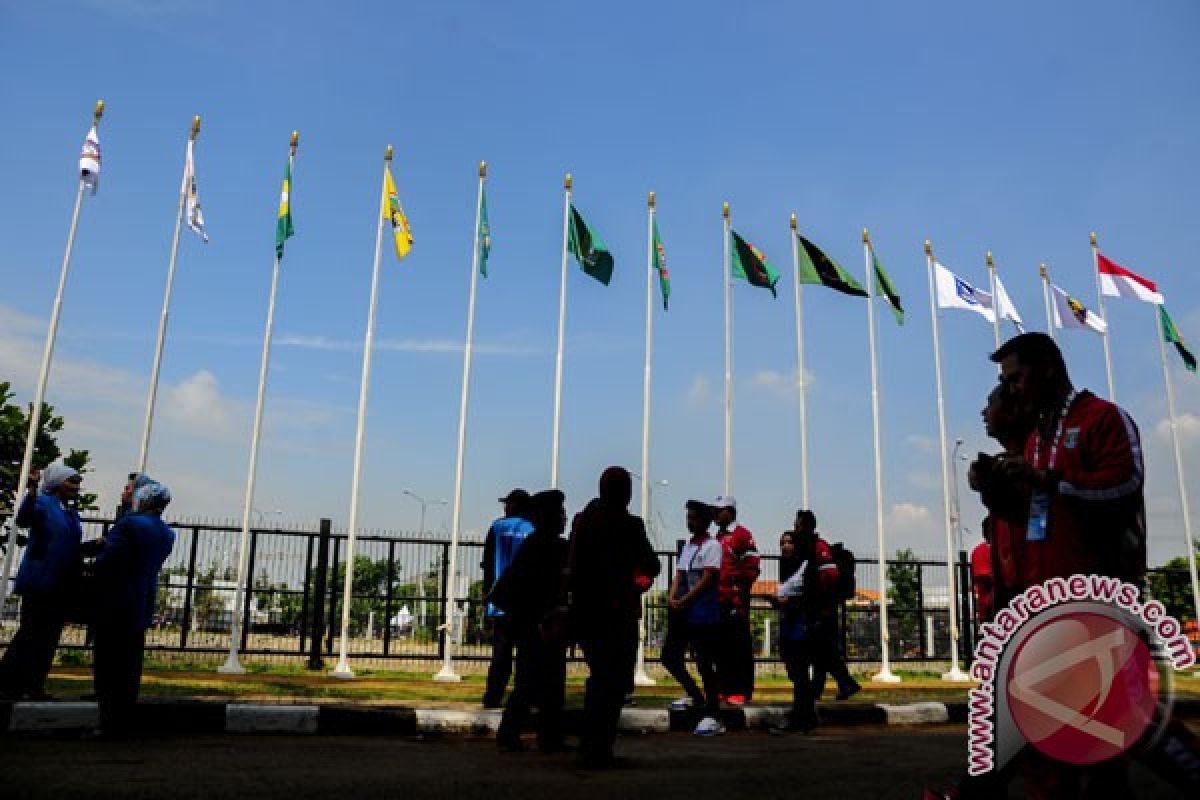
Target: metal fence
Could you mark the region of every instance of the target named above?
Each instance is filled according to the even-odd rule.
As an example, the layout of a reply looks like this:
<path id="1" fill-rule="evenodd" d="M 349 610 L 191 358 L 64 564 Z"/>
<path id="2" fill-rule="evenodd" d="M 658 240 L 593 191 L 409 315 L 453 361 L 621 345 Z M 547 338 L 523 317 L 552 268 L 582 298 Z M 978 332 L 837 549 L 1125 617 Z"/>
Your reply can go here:
<path id="1" fill-rule="evenodd" d="M 178 539 L 160 577 L 155 621 L 147 636 L 147 647 L 162 657 L 213 659 L 228 651 L 234 613 L 242 614 L 240 651 L 252 661 L 305 662 L 315 668 L 333 655 L 340 630 L 347 537 L 323 519 L 317 528 L 255 528 L 250 534 L 248 560 L 251 586 L 240 609 L 235 609 L 239 526 L 182 520 L 172 523 Z M 489 634 L 482 605 L 482 541 L 459 542 L 458 575 L 449 576 L 449 540 L 377 531 L 357 535 L 348 650 L 350 659 L 371 666 L 408 670 L 444 657 L 442 626 L 452 578 L 456 596 L 454 657 L 468 670 L 490 657 Z M 963 624 L 959 655 L 966 663 L 973 648 L 975 625 L 969 570 L 963 553 L 957 566 L 957 593 L 949 591 L 945 561 L 887 561 L 890 661 L 899 663 L 949 661 L 951 605 Z M 858 593 L 839 608 L 843 652 L 849 662 L 880 661 L 878 561 L 859 559 L 856 570 Z M 751 611 L 752 627 L 760 663 L 778 663 L 777 619 L 766 600 L 778 579 L 778 556 L 766 554 Z M 666 627 L 666 596 L 677 553 L 663 550 L 659 555 L 663 570 L 646 597 L 645 648 L 647 662 L 657 662 Z M 1192 617 L 1187 570 L 1154 570 L 1149 584 L 1177 617 Z M 19 599 L 14 596 L 0 613 L 0 646 L 8 641 L 15 630 Z M 70 651 L 87 647 L 85 628 L 71 625 L 60 645 Z M 86 519 L 86 539 L 102 535 L 110 520 Z"/>

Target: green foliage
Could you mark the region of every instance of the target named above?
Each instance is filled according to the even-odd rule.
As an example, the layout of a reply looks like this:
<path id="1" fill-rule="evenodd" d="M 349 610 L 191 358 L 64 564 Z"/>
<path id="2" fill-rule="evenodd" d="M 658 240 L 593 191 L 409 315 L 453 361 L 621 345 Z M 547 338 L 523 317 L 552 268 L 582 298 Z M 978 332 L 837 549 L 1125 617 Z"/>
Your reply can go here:
<path id="1" fill-rule="evenodd" d="M 919 628 L 919 609 L 921 604 L 920 567 L 917 556 L 911 549 L 906 548 L 897 551 L 893 559 L 887 566 L 887 575 L 889 586 L 887 592 L 893 615 L 902 631 L 909 631 Z"/>
<path id="2" fill-rule="evenodd" d="M 1188 562 L 1186 557 L 1180 556 L 1167 561 L 1161 569 L 1149 574 L 1147 582 L 1149 594 L 1162 603 L 1169 614 L 1181 622 L 1185 619 L 1194 619 L 1195 611 Z"/>
<path id="3" fill-rule="evenodd" d="M 10 382 L 0 381 L 0 521 L 10 515 L 14 501 L 14 490 L 18 481 L 29 427 L 29 414 L 32 409 L 11 402 L 14 397 Z M 63 456 L 58 443 L 58 435 L 64 428 L 64 418 L 55 414 L 52 405 L 43 404 L 35 444 L 33 467 L 42 469 Z M 84 474 L 90 471 L 88 450 L 71 450 L 63 461 Z M 96 494 L 86 493 L 79 496 L 79 510 L 95 510 Z"/>

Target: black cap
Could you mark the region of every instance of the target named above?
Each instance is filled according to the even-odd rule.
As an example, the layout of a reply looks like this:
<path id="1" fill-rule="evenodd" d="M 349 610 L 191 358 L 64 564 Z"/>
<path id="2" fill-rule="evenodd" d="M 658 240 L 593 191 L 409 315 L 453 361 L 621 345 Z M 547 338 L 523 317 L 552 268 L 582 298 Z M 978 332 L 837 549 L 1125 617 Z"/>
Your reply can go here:
<path id="1" fill-rule="evenodd" d="M 517 503 L 521 504 L 526 503 L 530 500 L 531 496 L 526 490 L 519 488 L 515 488 L 505 497 L 499 498 L 498 502 L 505 503 Z"/>

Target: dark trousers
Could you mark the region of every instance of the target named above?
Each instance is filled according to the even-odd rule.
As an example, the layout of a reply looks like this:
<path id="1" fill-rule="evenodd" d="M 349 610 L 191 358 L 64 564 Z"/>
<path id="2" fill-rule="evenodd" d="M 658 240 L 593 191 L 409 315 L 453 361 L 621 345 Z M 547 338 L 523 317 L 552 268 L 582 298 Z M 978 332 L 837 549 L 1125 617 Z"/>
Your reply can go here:
<path id="1" fill-rule="evenodd" d="M 581 756 L 586 760 L 601 763 L 611 760 L 621 712 L 626 692 L 631 683 L 636 660 L 638 636 L 638 621 L 634 620 L 611 621 L 604 629 L 588 631 L 580 637 L 580 644 L 590 673 L 586 683 L 583 728 L 580 745 Z"/>
<path id="2" fill-rule="evenodd" d="M 104 622 L 95 625 L 94 670 L 95 691 L 99 708 L 100 728 L 109 734 L 122 734 L 132 731 L 141 678 L 144 650 L 145 632 L 139 625 Z"/>
<path id="3" fill-rule="evenodd" d="M 813 677 L 812 681 L 814 700 L 819 700 L 824 689 L 827 675 L 832 675 L 840 690 L 845 690 L 856 683 L 851 675 L 841 653 L 838 619 L 835 613 L 819 616 L 811 627 L 811 644 L 813 652 Z"/>
<path id="4" fill-rule="evenodd" d="M 781 639 L 780 644 L 781 656 L 784 662 L 788 676 L 793 685 L 793 702 L 789 722 L 791 726 L 801 727 L 816 723 L 816 694 L 810 673 L 813 663 L 813 650 L 810 642 L 803 640 L 793 640 Z"/>
<path id="5" fill-rule="evenodd" d="M 669 617 L 666 637 L 662 646 L 661 657 L 662 665 L 699 707 L 703 708 L 706 716 L 717 716 L 719 712 L 719 699 L 720 687 L 716 666 L 716 656 L 718 633 L 716 625 L 696 625 L 689 623 L 682 614 L 673 614 Z M 703 684 L 703 693 L 687 670 L 686 654 L 690 650 Z"/>
<path id="6" fill-rule="evenodd" d="M 566 663 L 565 647 L 560 644 L 549 644 L 543 641 L 536 630 L 521 632 L 516 638 L 516 672 L 514 686 L 506 704 L 497 733 L 497 742 L 502 746 L 519 746 L 521 730 L 528 721 L 531 707 L 536 705 L 538 709 L 537 726 L 537 740 L 539 748 L 545 750 L 561 748 L 563 741 L 563 709 L 565 693 Z"/>
<path id="7" fill-rule="evenodd" d="M 503 702 L 508 683 L 512 674 L 513 666 L 514 644 L 508 619 L 502 616 L 490 619 L 492 630 L 492 653 L 487 675 L 486 688 L 482 703 L 486 706 L 498 706 Z"/>
<path id="8" fill-rule="evenodd" d="M 0 661 L 0 690 L 16 694 L 25 693 L 40 693 L 44 691 L 45 681 L 52 665 L 55 653 L 65 622 L 65 605 L 57 597 L 29 594 L 22 597 L 19 627 Z"/>
<path id="9" fill-rule="evenodd" d="M 721 621 L 719 627 L 719 641 L 717 667 L 722 692 L 726 695 L 742 695 L 748 700 L 752 698 L 755 675 L 755 662 L 749 616 L 748 613 L 729 608 L 723 606 Z"/>

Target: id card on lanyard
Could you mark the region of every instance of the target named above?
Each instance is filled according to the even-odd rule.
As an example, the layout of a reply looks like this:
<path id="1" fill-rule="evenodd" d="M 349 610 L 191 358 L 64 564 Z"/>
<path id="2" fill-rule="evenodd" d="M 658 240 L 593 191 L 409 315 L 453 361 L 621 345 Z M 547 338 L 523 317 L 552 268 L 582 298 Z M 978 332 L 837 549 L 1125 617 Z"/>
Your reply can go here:
<path id="1" fill-rule="evenodd" d="M 1051 494 L 1043 490 L 1035 490 L 1030 501 L 1029 515 L 1025 539 L 1030 542 L 1044 542 L 1048 535 L 1048 521 L 1051 502 Z M 1032 466 L 1037 469 L 1054 470 L 1058 452 L 1062 439 L 1066 417 L 1077 394 L 1073 391 L 1068 394 L 1058 419 L 1056 432 L 1049 451 L 1047 462 L 1044 467 L 1040 465 L 1042 444 L 1040 429 L 1036 434 Z"/>

